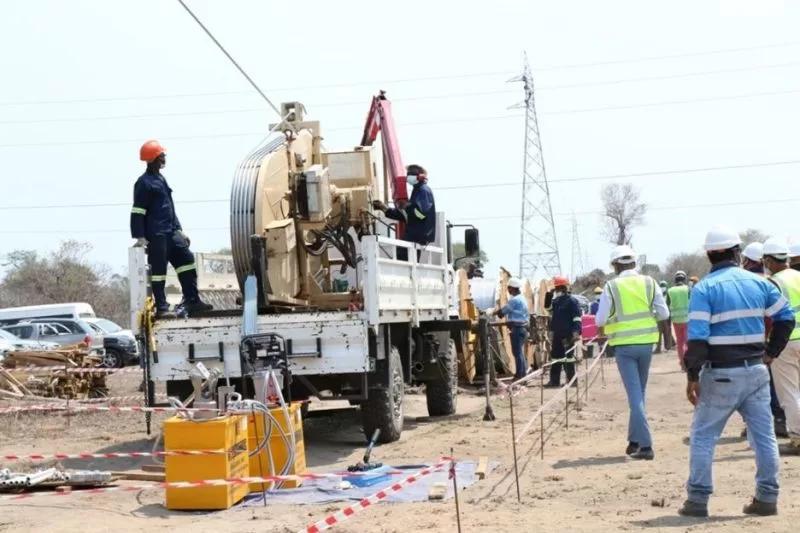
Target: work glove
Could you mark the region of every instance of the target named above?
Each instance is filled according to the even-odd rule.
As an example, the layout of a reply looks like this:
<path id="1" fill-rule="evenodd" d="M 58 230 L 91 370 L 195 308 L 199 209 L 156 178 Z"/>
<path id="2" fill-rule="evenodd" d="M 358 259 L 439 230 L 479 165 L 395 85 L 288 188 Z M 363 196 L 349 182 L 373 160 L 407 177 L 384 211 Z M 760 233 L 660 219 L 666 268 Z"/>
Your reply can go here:
<path id="1" fill-rule="evenodd" d="M 388 208 L 385 203 L 380 200 L 373 200 L 372 205 L 373 209 L 385 212 Z"/>
<path id="2" fill-rule="evenodd" d="M 139 247 L 146 248 L 148 243 L 146 239 L 144 238 L 137 238 L 133 245 L 135 247 Z"/>
<path id="3" fill-rule="evenodd" d="M 190 246 L 190 238 L 181 230 L 180 229 L 177 233 L 183 242 L 187 247 Z"/>

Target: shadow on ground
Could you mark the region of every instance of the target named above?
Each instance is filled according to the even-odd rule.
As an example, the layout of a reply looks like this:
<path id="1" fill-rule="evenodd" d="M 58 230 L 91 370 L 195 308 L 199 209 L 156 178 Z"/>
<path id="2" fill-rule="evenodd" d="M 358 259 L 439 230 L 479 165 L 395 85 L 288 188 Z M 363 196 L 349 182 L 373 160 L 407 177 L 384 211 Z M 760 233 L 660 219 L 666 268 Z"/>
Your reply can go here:
<path id="1" fill-rule="evenodd" d="M 681 528 L 685 529 L 693 525 L 702 524 L 708 524 L 729 522 L 744 519 L 744 516 L 714 516 L 706 518 L 695 518 L 678 516 L 676 510 L 676 514 L 649 519 L 635 520 L 629 523 L 633 525 L 644 528 Z"/>

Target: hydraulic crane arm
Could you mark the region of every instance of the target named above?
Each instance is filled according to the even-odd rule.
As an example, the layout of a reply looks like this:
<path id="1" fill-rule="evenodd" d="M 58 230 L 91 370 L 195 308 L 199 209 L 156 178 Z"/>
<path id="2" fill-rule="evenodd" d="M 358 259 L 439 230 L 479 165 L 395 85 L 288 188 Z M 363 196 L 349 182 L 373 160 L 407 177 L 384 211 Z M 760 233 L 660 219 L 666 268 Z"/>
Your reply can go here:
<path id="1" fill-rule="evenodd" d="M 385 171 L 390 177 L 392 199 L 398 207 L 404 207 L 408 201 L 408 195 L 406 185 L 406 172 L 400 152 L 392 111 L 391 102 L 385 97 L 385 91 L 381 90 L 378 96 L 373 97 L 361 142 L 361 146 L 372 146 L 380 132 L 382 142 L 384 165 Z"/>

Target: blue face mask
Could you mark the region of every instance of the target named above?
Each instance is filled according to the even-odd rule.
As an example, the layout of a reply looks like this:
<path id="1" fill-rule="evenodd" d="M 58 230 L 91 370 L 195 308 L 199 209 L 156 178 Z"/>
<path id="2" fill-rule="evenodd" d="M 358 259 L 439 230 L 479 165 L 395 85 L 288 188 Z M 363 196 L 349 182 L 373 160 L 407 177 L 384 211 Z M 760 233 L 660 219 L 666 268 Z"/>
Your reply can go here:
<path id="1" fill-rule="evenodd" d="M 415 186 L 418 182 L 418 176 L 416 175 L 408 175 L 407 178 L 407 183 L 412 186 Z"/>

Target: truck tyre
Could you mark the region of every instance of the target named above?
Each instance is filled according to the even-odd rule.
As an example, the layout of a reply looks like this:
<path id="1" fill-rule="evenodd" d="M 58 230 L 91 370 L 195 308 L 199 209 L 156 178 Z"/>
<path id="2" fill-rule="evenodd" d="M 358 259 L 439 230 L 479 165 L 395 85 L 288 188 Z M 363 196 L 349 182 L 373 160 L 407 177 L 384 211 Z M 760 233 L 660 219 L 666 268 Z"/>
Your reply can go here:
<path id="1" fill-rule="evenodd" d="M 449 352 L 446 358 L 439 360 L 439 365 L 441 370 L 442 376 L 439 380 L 426 382 L 426 394 L 427 408 L 429 416 L 448 416 L 456 414 L 457 402 L 458 376 L 457 349 L 455 343 L 452 339 L 449 342 Z"/>
<path id="2" fill-rule="evenodd" d="M 399 351 L 396 347 L 392 347 L 389 357 L 389 387 L 370 389 L 368 399 L 361 403 L 362 426 L 366 440 L 370 440 L 376 428 L 380 430 L 378 442 L 384 444 L 399 440 L 402 432 L 404 419 L 403 406 L 405 384 L 402 369 L 402 364 Z"/>

